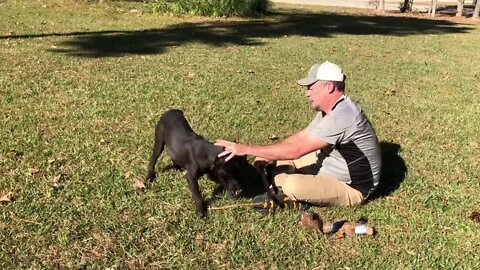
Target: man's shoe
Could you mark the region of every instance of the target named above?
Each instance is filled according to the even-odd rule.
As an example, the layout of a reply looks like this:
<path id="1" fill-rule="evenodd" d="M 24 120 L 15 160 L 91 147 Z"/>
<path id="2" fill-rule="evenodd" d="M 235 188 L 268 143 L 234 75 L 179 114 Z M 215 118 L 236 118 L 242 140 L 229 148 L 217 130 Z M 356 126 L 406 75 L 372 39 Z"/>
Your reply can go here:
<path id="1" fill-rule="evenodd" d="M 273 214 L 276 210 L 284 208 L 289 209 L 300 211 L 306 210 L 310 207 L 307 203 L 300 201 L 292 200 L 284 194 L 279 194 L 276 196 L 278 199 L 278 203 L 266 194 L 256 195 L 252 200 L 252 207 L 256 210 L 266 215 Z"/>

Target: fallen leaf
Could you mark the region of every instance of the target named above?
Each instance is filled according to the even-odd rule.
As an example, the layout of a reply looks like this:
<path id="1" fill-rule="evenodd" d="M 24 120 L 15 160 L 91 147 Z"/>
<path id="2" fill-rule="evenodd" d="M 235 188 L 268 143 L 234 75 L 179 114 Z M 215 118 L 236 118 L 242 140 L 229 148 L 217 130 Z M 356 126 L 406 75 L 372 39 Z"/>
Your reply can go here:
<path id="1" fill-rule="evenodd" d="M 199 242 L 204 240 L 204 236 L 200 235 L 196 235 L 195 237 L 195 241 L 198 241 Z"/>
<path id="2" fill-rule="evenodd" d="M 408 255 L 416 256 L 417 254 L 417 253 L 413 251 L 407 250 L 406 253 L 410 254 Z"/>
<path id="3" fill-rule="evenodd" d="M 193 79 L 196 75 L 194 72 L 190 72 L 187 74 L 187 78 L 189 79 Z"/>
<path id="4" fill-rule="evenodd" d="M 127 171 L 124 176 L 125 176 L 126 179 L 130 178 L 133 174 L 133 172 L 129 171 Z"/>
<path id="5" fill-rule="evenodd" d="M 156 218 L 154 217 L 149 217 L 147 220 L 151 222 L 155 222 L 156 220 Z"/>
<path id="6" fill-rule="evenodd" d="M 61 183 L 55 183 L 52 185 L 54 189 L 60 189 L 64 187 Z"/>
<path id="7" fill-rule="evenodd" d="M 469 217 L 472 221 L 476 222 L 480 222 L 480 213 L 475 211 L 474 212 L 473 211 Z"/>
<path id="8" fill-rule="evenodd" d="M 144 181 L 140 180 L 136 180 L 134 184 L 135 189 L 144 189 L 145 187 Z"/>
<path id="9" fill-rule="evenodd" d="M 53 177 L 53 182 L 56 183 L 60 182 L 61 176 L 61 174 L 58 175 Z"/>
<path id="10" fill-rule="evenodd" d="M 269 136 L 269 139 L 272 140 L 278 140 L 279 138 L 277 134 L 273 134 Z"/>
<path id="11" fill-rule="evenodd" d="M 390 196 L 386 197 L 388 200 L 398 200 L 401 198 L 398 196 Z"/>
<path id="12" fill-rule="evenodd" d="M 39 169 L 34 167 L 31 167 L 29 168 L 28 169 L 31 174 L 37 174 L 40 170 Z"/>
<path id="13" fill-rule="evenodd" d="M 55 162 L 56 160 L 53 158 L 49 159 L 48 160 L 48 164 L 51 164 Z"/>
<path id="14" fill-rule="evenodd" d="M 396 90 L 395 88 L 391 88 L 385 92 L 384 95 L 391 96 L 396 94 Z"/>
<path id="15" fill-rule="evenodd" d="M 7 192 L 9 193 L 4 194 L 1 196 L 0 197 L 0 202 L 5 203 L 11 202 L 12 196 L 12 192 Z"/>
<path id="16" fill-rule="evenodd" d="M 9 153 L 10 156 L 14 158 L 21 156 L 23 154 L 20 152 L 18 152 L 14 150 L 11 150 Z"/>

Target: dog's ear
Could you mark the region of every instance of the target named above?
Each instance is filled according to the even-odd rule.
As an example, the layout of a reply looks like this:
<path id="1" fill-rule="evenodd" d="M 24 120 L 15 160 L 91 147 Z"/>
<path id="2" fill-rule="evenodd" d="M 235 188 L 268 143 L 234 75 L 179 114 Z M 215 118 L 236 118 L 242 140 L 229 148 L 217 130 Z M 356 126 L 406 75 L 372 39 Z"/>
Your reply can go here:
<path id="1" fill-rule="evenodd" d="M 223 157 L 216 157 L 213 163 L 212 164 L 211 163 L 210 170 L 213 170 L 215 167 L 224 165 L 225 163 L 225 158 Z"/>

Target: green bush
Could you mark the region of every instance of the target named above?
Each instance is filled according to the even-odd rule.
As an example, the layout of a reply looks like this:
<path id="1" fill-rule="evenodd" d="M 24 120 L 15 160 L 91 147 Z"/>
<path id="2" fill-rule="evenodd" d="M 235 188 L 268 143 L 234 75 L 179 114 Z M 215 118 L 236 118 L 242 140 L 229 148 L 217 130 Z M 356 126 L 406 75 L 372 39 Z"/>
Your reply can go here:
<path id="1" fill-rule="evenodd" d="M 180 14 L 191 14 L 205 16 L 250 16 L 265 13 L 268 7 L 268 0 L 157 0 L 154 10 L 158 12 L 170 12 Z"/>

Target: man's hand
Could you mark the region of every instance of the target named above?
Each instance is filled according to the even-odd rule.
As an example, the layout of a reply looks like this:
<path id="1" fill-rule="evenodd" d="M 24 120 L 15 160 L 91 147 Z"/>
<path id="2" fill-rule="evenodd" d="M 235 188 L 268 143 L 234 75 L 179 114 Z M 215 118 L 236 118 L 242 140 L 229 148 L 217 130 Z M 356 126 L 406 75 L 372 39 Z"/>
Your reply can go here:
<path id="1" fill-rule="evenodd" d="M 256 157 L 255 161 L 254 162 L 254 166 L 256 170 L 260 173 L 265 173 L 264 169 L 270 164 L 274 161 L 267 159 L 259 157 Z"/>
<path id="2" fill-rule="evenodd" d="M 225 160 L 225 161 L 229 161 L 231 159 L 235 156 L 241 156 L 246 155 L 245 149 L 245 145 L 240 144 L 236 144 L 236 143 L 224 140 L 216 140 L 215 143 L 216 146 L 220 146 L 225 148 L 225 151 L 224 151 L 218 155 L 218 157 L 222 157 L 228 155 L 228 156 Z"/>
<path id="3" fill-rule="evenodd" d="M 258 163 L 269 164 L 273 162 L 273 160 L 266 159 L 261 157 L 256 157 L 254 163 Z"/>

